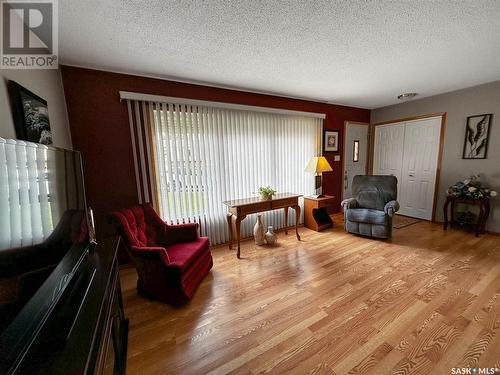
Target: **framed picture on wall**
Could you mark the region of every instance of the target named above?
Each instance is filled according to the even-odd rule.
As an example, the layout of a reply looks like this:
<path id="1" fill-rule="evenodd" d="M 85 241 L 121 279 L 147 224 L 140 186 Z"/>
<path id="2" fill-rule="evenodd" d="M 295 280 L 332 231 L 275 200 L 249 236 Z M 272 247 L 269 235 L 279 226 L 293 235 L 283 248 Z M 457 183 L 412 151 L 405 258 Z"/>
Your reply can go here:
<path id="1" fill-rule="evenodd" d="M 47 102 L 42 98 L 38 96 L 24 87 L 13 81 L 8 81 L 8 87 L 16 135 L 17 139 L 48 145 L 52 144 L 52 136 L 50 126 Z"/>
<path id="2" fill-rule="evenodd" d="M 487 155 L 487 150 L 489 138 L 489 132 L 491 124 L 492 114 L 484 114 L 480 115 L 470 116 L 467 119 L 462 159 L 486 159 Z"/>
<path id="3" fill-rule="evenodd" d="M 338 131 L 334 131 L 324 130 L 323 139 L 323 151 L 326 152 L 338 152 L 339 138 L 339 133 Z"/>

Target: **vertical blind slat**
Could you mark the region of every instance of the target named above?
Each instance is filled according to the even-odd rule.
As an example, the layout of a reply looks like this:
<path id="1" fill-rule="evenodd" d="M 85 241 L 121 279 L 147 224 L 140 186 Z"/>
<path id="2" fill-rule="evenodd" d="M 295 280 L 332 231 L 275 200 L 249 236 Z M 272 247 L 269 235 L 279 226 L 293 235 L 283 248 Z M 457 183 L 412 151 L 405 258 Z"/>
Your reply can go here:
<path id="1" fill-rule="evenodd" d="M 142 203 L 142 191 L 140 181 L 138 163 L 136 144 L 136 140 L 134 127 L 134 123 L 132 109 L 132 102 L 129 100 L 127 100 L 128 113 L 129 117 L 129 124 L 131 136 L 132 150 L 134 162 L 134 167 L 136 179 L 136 185 L 138 196 L 139 203 Z"/>
<path id="2" fill-rule="evenodd" d="M 149 196 L 149 190 L 147 184 L 146 169 L 146 165 L 144 151 L 144 139 L 142 129 L 142 125 L 141 120 L 139 103 L 135 101 L 135 112 L 137 128 L 137 136 L 139 153 L 139 157 L 143 186 L 143 193 L 144 193 L 143 197 L 144 201 L 148 202 L 150 201 Z"/>
<path id="3" fill-rule="evenodd" d="M 154 192 L 153 194 L 154 188 L 154 183 L 152 163 L 152 154 L 150 142 L 149 138 L 150 122 L 152 114 L 151 108 L 152 104 L 151 102 L 143 102 L 142 111 L 143 109 L 143 118 L 144 132 L 146 148 L 146 155 L 148 171 L 148 185 L 150 188 L 151 196 L 151 200 L 154 208 L 156 205 L 156 198 Z"/>
<path id="4" fill-rule="evenodd" d="M 3 233 L 11 233 L 10 210 L 9 195 L 10 195 L 8 183 L 0 183 L 0 231 Z M 8 181 L 9 177 L 9 171 L 8 167 L 6 154 L 8 151 L 8 144 L 7 146 L 4 139 L 0 139 L 0 181 Z M 2 249 L 10 247 L 11 238 L 5 235 L 0 236 L 0 249 Z"/>
<path id="5" fill-rule="evenodd" d="M 53 169 L 49 169 L 49 161 L 46 146 L 18 140 L 5 140 L 0 137 L 0 230 L 2 234 L 0 242 L 0 250 L 40 243 L 52 233 L 53 227 L 52 213 L 49 201 L 49 172 L 53 174 Z"/>

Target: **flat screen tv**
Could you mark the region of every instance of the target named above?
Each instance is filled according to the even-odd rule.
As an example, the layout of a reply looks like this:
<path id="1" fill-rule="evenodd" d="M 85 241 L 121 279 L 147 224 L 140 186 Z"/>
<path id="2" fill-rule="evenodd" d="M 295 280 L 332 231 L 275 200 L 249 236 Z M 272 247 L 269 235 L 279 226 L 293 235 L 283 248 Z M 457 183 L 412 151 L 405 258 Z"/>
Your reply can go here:
<path id="1" fill-rule="evenodd" d="M 81 156 L 79 152 L 16 140 L 0 138 L 0 364 L 4 364 L 10 355 L 21 353 L 53 307 L 71 281 L 74 270 L 90 246 L 88 220 Z M 39 292 L 45 287 L 44 294 Z"/>

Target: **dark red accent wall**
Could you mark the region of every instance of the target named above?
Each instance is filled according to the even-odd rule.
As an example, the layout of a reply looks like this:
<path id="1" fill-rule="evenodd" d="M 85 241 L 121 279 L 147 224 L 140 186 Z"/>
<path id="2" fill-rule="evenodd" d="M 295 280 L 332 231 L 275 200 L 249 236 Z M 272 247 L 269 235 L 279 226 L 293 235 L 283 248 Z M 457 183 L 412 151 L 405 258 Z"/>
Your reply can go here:
<path id="1" fill-rule="evenodd" d="M 343 144 L 343 129 L 345 120 L 369 122 L 370 110 L 267 95 L 211 87 L 109 72 L 66 66 L 62 66 L 62 76 L 74 149 L 82 152 L 84 165 L 88 200 L 99 211 L 109 211 L 138 203 L 127 109 L 126 104 L 119 101 L 119 90 L 150 94 L 278 108 L 293 110 L 326 113 L 324 128 L 328 130 L 338 130 L 340 134 L 340 148 Z M 337 196 L 336 206 L 339 210 L 341 195 L 342 163 L 333 161 L 334 153 L 325 154 L 334 171 L 323 175 L 323 193 Z M 342 156 L 342 148 L 338 152 Z"/>

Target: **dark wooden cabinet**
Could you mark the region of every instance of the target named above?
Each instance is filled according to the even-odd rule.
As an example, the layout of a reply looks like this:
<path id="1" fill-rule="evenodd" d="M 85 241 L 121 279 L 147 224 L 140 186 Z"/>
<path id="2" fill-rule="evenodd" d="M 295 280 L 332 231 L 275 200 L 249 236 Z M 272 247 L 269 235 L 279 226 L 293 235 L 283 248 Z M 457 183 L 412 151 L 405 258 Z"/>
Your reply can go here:
<path id="1" fill-rule="evenodd" d="M 117 237 L 105 239 L 97 245 L 91 245 L 82 250 L 74 249 L 66 256 L 46 282 L 25 307 L 0 339 L 0 373 L 11 374 L 125 374 L 128 327 L 128 320 L 124 317 L 116 253 L 120 241 Z M 38 311 L 41 301 L 53 299 L 54 292 L 65 278 L 69 279 L 64 289 L 40 318 Z M 35 316 L 38 321 L 28 330 L 24 329 Z M 72 272 L 68 273 L 66 262 L 73 262 Z M 78 258 L 77 264 L 73 263 L 75 258 Z"/>
<path id="2" fill-rule="evenodd" d="M 90 365 L 87 372 L 97 374 L 125 374 L 128 331 L 128 321 L 124 315 L 117 260 L 115 256 L 113 264 L 107 296 L 103 302 L 103 309 L 101 313 L 100 325 L 103 327 L 97 327 L 97 332 L 101 334 L 100 342 L 97 347 L 95 361 L 90 357 Z"/>

